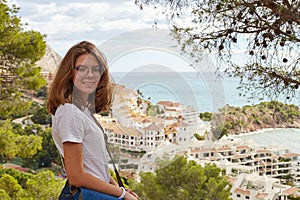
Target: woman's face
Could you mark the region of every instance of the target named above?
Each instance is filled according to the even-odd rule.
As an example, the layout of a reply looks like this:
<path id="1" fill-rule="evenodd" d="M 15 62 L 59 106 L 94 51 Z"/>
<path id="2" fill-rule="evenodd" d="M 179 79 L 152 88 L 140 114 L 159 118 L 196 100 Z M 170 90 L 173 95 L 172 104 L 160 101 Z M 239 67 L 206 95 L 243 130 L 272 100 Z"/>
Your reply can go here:
<path id="1" fill-rule="evenodd" d="M 99 63 L 95 56 L 88 54 L 81 54 L 77 59 L 75 63 L 75 67 L 73 79 L 74 85 L 80 93 L 80 95 L 85 99 L 83 100 L 87 100 L 89 94 L 93 93 L 96 89 L 102 74 L 103 68 Z"/>

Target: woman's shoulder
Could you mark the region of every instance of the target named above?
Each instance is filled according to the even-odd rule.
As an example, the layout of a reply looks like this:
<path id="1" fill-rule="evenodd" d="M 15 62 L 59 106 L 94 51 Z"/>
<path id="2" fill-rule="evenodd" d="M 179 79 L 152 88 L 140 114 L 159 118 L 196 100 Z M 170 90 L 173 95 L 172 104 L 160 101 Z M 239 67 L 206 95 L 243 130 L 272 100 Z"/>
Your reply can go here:
<path id="1" fill-rule="evenodd" d="M 73 104 L 69 103 L 67 103 L 60 105 L 57 109 L 55 115 L 60 114 L 75 113 L 81 112 L 77 106 Z"/>

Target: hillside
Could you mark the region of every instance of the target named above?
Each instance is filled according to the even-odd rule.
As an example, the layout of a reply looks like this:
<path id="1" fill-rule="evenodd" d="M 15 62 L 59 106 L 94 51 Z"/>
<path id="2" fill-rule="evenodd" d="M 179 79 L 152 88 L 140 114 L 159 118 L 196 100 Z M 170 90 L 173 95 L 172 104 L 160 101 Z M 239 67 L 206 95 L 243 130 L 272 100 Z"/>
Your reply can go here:
<path id="1" fill-rule="evenodd" d="M 37 66 L 41 66 L 42 68 L 42 73 L 55 73 L 57 67 L 61 60 L 62 59 L 60 55 L 51 48 L 49 44 L 47 44 L 46 51 L 44 55 L 36 64 Z"/>
<path id="2" fill-rule="evenodd" d="M 222 129 L 223 134 L 236 134 L 256 131 L 257 130 L 268 128 L 300 128 L 300 109 L 298 106 L 291 104 L 285 104 L 280 102 L 274 101 L 269 102 L 263 102 L 259 104 L 251 106 L 236 107 L 227 105 L 221 109 L 219 113 L 215 113 L 213 116 L 212 125 Z"/>

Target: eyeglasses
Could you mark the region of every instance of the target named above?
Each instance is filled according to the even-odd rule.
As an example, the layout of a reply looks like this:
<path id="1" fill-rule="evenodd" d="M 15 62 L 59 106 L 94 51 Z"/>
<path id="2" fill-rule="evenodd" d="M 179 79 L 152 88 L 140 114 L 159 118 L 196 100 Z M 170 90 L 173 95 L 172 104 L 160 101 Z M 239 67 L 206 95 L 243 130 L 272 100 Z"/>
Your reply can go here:
<path id="1" fill-rule="evenodd" d="M 75 66 L 75 70 L 79 73 L 78 74 L 82 75 L 86 75 L 91 71 L 94 76 L 99 76 L 103 74 L 104 70 L 105 69 L 101 66 L 97 66 L 90 68 L 86 66 L 80 65 L 79 66 Z"/>

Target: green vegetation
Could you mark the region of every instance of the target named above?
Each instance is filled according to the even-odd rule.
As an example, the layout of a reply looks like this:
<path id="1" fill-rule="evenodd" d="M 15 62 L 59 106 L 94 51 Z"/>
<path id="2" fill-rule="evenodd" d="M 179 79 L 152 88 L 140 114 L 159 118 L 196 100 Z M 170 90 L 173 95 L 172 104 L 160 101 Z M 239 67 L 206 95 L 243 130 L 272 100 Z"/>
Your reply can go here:
<path id="1" fill-rule="evenodd" d="M 5 169 L 0 166 L 0 200 L 4 199 L 11 200 L 9 199 L 24 200 L 38 199 L 41 200 L 57 199 L 60 191 L 64 184 L 64 181 L 54 176 L 53 172 L 46 170 L 36 174 L 30 173 L 26 173 L 20 172 L 14 169 Z"/>
<path id="2" fill-rule="evenodd" d="M 227 122 L 220 124 L 212 128 L 212 132 L 214 136 L 215 139 L 220 139 L 222 136 L 227 135 L 228 135 L 229 131 L 232 127 L 231 128 L 230 123 L 225 123 Z"/>
<path id="3" fill-rule="evenodd" d="M 127 153 L 132 156 L 137 158 L 141 158 L 145 153 L 146 155 L 146 151 L 142 150 L 143 151 L 137 151 L 131 150 L 121 149 L 121 152 L 126 153 Z"/>
<path id="4" fill-rule="evenodd" d="M 206 121 L 211 121 L 212 120 L 213 114 L 209 112 L 203 112 L 205 113 L 200 113 L 199 116 L 201 120 Z"/>
<path id="5" fill-rule="evenodd" d="M 46 114 L 44 107 L 32 102 L 29 98 L 24 97 L 23 93 L 30 93 L 37 90 L 46 84 L 46 82 L 40 72 L 42 69 L 34 64 L 45 54 L 46 45 L 44 38 L 45 36 L 33 30 L 28 31 L 24 31 L 23 25 L 17 15 L 19 9 L 14 4 L 10 8 L 5 1 L 1 1 L 0 4 L 0 94 L 0 159 L 1 163 L 14 163 L 35 169 L 39 171 L 35 173 L 28 172 L 28 173 L 18 171 L 14 169 L 4 169 L 0 164 L 0 199 L 6 200 L 15 199 L 29 200 L 36 199 L 44 200 L 57 199 L 64 182 L 61 178 L 56 177 L 52 171 L 39 169 L 42 167 L 50 167 L 52 161 L 57 162 L 57 153 L 51 137 L 51 128 L 44 129 L 40 124 L 49 124 L 49 115 Z M 22 124 L 11 122 L 17 118 L 23 117 L 32 115 L 32 120 L 39 124 L 27 125 L 22 120 Z M 45 87 L 38 92 L 39 97 L 45 95 Z"/>
<path id="6" fill-rule="evenodd" d="M 45 99 L 47 92 L 45 85 L 45 81 L 40 73 L 41 68 L 34 65 L 45 53 L 46 46 L 43 35 L 33 30 L 24 31 L 23 25 L 17 15 L 19 9 L 15 6 L 9 7 L 5 1 L 0 1 L 0 8 L 0 129 L 0 163 L 13 162 L 31 169 L 26 173 L 11 169 L 4 169 L 0 164 L 0 199 L 6 200 L 15 199 L 29 200 L 36 199 L 42 200 L 57 199 L 64 182 L 61 178 L 55 176 L 53 166 L 60 165 L 60 159 L 51 135 L 51 128 L 47 127 L 51 121 L 51 117 L 46 111 L 44 105 L 38 105 L 22 95 L 29 92 Z M 212 164 L 208 164 L 204 167 L 183 157 L 177 157 L 172 160 L 158 160 L 159 169 L 152 173 L 141 173 L 141 182 L 137 183 L 130 179 L 122 178 L 127 185 L 134 185 L 133 189 L 138 193 L 141 199 L 149 200 L 172 199 L 192 199 L 208 199 L 229 200 L 231 185 L 223 171 Z M 254 106 L 245 106 L 241 108 L 226 106 L 217 114 L 205 112 L 200 114 L 200 118 L 204 121 L 211 121 L 216 126 L 213 130 L 217 139 L 226 134 L 247 131 L 252 131 L 260 128 L 277 127 L 298 127 L 300 122 L 300 112 L 298 107 L 294 105 L 289 105 L 274 101 L 261 103 Z M 275 70 L 268 65 L 269 69 L 258 66 L 248 66 L 241 71 L 236 65 L 234 76 L 242 76 L 254 80 L 256 75 L 264 78 L 263 74 L 271 78 L 266 84 L 272 85 L 275 81 L 274 86 L 279 88 L 283 87 L 297 89 L 299 85 L 298 77 L 293 75 L 299 72 L 294 69 L 293 73 L 285 73 L 279 68 Z M 28 116 L 32 115 L 30 119 L 36 124 L 29 125 L 11 122 L 16 118 Z M 163 114 L 159 107 L 148 104 L 147 114 L 153 116 Z M 226 40 L 216 40 L 215 42 L 207 45 L 208 50 L 212 45 L 218 48 L 226 44 Z M 136 157 L 142 157 L 146 152 L 126 151 L 121 151 Z M 144 102 L 142 93 L 138 91 L 137 105 L 141 106 Z M 230 39 L 234 44 L 237 39 L 236 35 L 226 34 Z M 277 38 L 294 41 L 290 34 Z M 197 139 L 204 139 L 199 134 L 195 133 Z M 265 41 L 259 41 L 259 46 L 264 45 Z M 223 1 L 224 5 L 228 5 L 229 1 Z M 245 75 L 244 71 L 254 73 Z M 271 74 L 262 72 L 271 70 Z M 261 74 L 258 74 L 258 69 L 262 69 Z M 213 5 L 217 1 L 213 1 L 209 6 Z M 177 34 L 181 31 L 176 27 Z M 102 114 L 108 116 L 109 112 Z M 290 180 L 290 175 L 285 178 Z M 212 8 L 212 13 L 216 14 Z M 185 44 L 194 44 L 190 42 Z"/>
<path id="7" fill-rule="evenodd" d="M 36 91 L 35 96 L 39 98 L 44 99 L 47 97 L 48 93 L 47 89 L 48 90 L 49 89 L 45 86 L 44 86 L 40 88 Z"/>
<path id="8" fill-rule="evenodd" d="M 149 102 L 147 102 L 148 104 L 146 111 L 146 114 L 149 116 L 160 116 L 164 114 L 164 111 L 161 109 L 160 109 L 158 105 L 153 105 Z"/>
<path id="9" fill-rule="evenodd" d="M 195 133 L 194 136 L 197 140 L 205 140 L 205 135 L 202 135 L 202 136 L 197 133 Z"/>
<path id="10" fill-rule="evenodd" d="M 0 156 L 2 160 L 7 159 L 11 159 L 15 157 L 19 157 L 26 158 L 31 157 L 36 154 L 37 151 L 41 149 L 42 139 L 42 137 L 34 134 L 34 133 L 28 135 L 19 133 L 17 132 L 21 129 L 15 129 L 7 119 L 6 121 L 4 121 L 0 122 Z M 25 130 L 21 132 L 25 134 Z"/>
<path id="11" fill-rule="evenodd" d="M 290 195 L 289 197 L 288 195 L 288 199 L 293 200 L 300 200 L 300 197 L 295 197 Z"/>
<path id="12" fill-rule="evenodd" d="M 52 163 L 61 164 L 61 162 L 58 150 L 57 150 L 55 145 L 53 139 L 52 140 L 51 128 L 47 128 L 38 135 L 43 138 L 42 144 L 42 148 L 37 151 L 35 155 L 29 158 L 25 158 L 24 161 L 23 166 L 26 167 L 33 169 L 36 169 L 48 167 L 52 167 Z"/>
<path id="13" fill-rule="evenodd" d="M 159 169 L 152 173 L 151 172 L 141 173 L 141 182 L 135 184 L 133 188 L 139 195 L 139 199 L 148 200 L 176 199 L 179 200 L 205 200 L 209 199 L 228 200 L 230 199 L 230 193 L 231 185 L 230 183 L 220 169 L 213 164 L 208 164 L 204 167 L 198 164 L 194 161 L 187 161 L 187 159 L 179 155 L 172 160 L 159 160 Z"/>
<path id="14" fill-rule="evenodd" d="M 214 127 L 213 131 L 215 131 L 217 135 L 221 136 L 225 134 L 236 134 L 244 132 L 250 132 L 265 128 L 300 128 L 300 109 L 298 106 L 291 104 L 285 104 L 280 102 L 274 101 L 269 102 L 262 102 L 256 105 L 251 106 L 247 105 L 241 108 L 228 105 L 222 108 L 219 113 L 215 113 L 213 117 L 212 123 Z"/>
<path id="15" fill-rule="evenodd" d="M 37 107 L 32 113 L 33 117 L 32 115 L 31 120 L 34 122 L 32 123 L 40 124 L 44 125 L 51 124 L 52 117 L 51 116 L 48 112 L 46 108 L 45 103 L 44 105 Z"/>
<path id="16" fill-rule="evenodd" d="M 46 45 L 44 38 L 45 36 L 35 31 L 24 31 L 23 25 L 17 15 L 19 9 L 14 4 L 12 7 L 8 7 L 5 1 L 1 1 L 0 4 L 0 79 L 1 88 L 0 97 L 0 119 L 14 118 L 12 115 L 17 115 L 30 107 L 33 102 L 25 101 L 21 98 L 24 91 L 35 90 L 45 85 L 47 83 L 40 72 L 41 68 L 34 65 L 45 53 Z"/>

